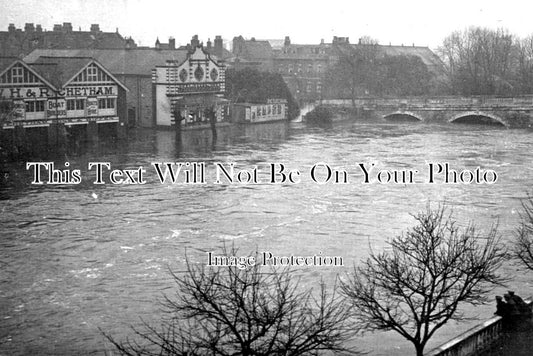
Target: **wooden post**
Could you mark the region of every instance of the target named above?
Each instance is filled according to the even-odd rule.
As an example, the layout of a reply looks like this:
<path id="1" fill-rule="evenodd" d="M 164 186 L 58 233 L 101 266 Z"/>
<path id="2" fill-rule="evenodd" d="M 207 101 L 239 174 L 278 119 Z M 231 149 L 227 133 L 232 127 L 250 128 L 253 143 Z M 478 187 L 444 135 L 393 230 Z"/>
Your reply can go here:
<path id="1" fill-rule="evenodd" d="M 97 121 L 89 121 L 87 125 L 87 140 L 90 142 L 97 142 L 98 140 L 98 124 L 95 122 Z"/>

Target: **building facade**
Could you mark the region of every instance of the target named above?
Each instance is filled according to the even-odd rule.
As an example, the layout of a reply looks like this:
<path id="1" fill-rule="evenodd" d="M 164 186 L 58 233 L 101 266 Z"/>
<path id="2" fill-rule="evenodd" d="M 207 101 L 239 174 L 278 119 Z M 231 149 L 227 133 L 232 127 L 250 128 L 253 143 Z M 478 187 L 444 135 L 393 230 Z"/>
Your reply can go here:
<path id="1" fill-rule="evenodd" d="M 284 80 L 295 99 L 300 103 L 319 100 L 324 97 L 323 86 L 324 76 L 328 70 L 338 62 L 341 56 L 352 53 L 360 46 L 365 46 L 361 43 L 351 44 L 348 37 L 340 37 L 334 36 L 330 44 L 323 41 L 316 44 L 293 44 L 288 36 L 283 40 L 245 40 L 240 36 L 233 39 L 233 52 L 235 57 L 227 62 L 237 70 L 247 67 L 252 67 L 259 70 L 276 72 L 282 75 Z M 414 56 L 420 58 L 434 78 L 442 77 L 444 72 L 444 66 L 438 57 L 428 47 L 410 46 L 393 46 L 375 45 L 379 56 Z"/>
<path id="2" fill-rule="evenodd" d="M 225 64 L 216 61 L 201 45 L 197 45 L 182 61 L 169 61 L 163 66 L 156 66 L 153 75 L 155 98 L 156 123 L 158 127 L 172 127 L 179 119 L 183 126 L 191 126 L 210 123 L 210 115 L 214 115 L 217 122 L 227 121 L 227 101 L 223 98 L 225 91 Z M 179 112 L 180 118 L 174 116 Z"/>
<path id="3" fill-rule="evenodd" d="M 283 99 L 269 99 L 267 103 L 236 103 L 232 105 L 232 122 L 239 123 L 254 123 L 278 121 L 287 120 L 288 117 L 287 112 L 287 101 Z"/>
<path id="4" fill-rule="evenodd" d="M 83 124 L 86 128 L 85 132 L 90 136 L 98 135 L 98 126 L 110 124 L 119 135 L 124 133 L 126 113 L 125 97 L 126 87 L 113 76 L 108 70 L 95 60 L 91 58 L 42 58 L 31 65 L 19 60 L 15 61 L 0 72 L 1 127 L 2 131 L 11 130 L 15 133 L 25 129 L 41 128 L 48 131 L 49 143 L 53 144 L 62 138 L 72 126 Z"/>

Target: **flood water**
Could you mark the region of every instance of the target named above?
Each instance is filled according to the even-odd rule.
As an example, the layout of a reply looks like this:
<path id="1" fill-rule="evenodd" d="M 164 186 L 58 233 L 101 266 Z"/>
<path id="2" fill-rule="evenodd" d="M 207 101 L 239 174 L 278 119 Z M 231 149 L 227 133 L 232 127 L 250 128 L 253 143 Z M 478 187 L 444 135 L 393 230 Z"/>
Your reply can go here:
<path id="1" fill-rule="evenodd" d="M 0 199 L 0 355 L 35 354 L 56 355 L 89 354 L 102 355 L 112 350 L 99 329 L 120 339 L 134 335 L 128 326 L 139 326 L 142 320 L 156 323 L 161 315 L 158 299 L 174 290 L 169 270 L 183 271 L 186 253 L 191 263 L 206 263 L 206 251 L 219 252 L 223 246 L 233 244 L 243 252 L 268 251 L 275 255 L 311 256 L 317 254 L 343 257 L 345 267 L 299 267 L 303 285 L 310 287 L 350 271 L 351 266 L 367 256 L 369 249 L 379 250 L 386 247 L 386 241 L 414 224 L 413 214 L 426 209 L 427 205 L 446 202 L 462 227 L 472 221 L 483 231 L 496 222 L 505 242 L 510 241 L 519 220 L 521 201 L 533 188 L 533 135 L 531 131 L 472 125 L 438 125 L 414 123 L 347 123 L 336 123 L 332 128 L 310 128 L 301 123 L 255 125 L 240 133 L 220 132 L 217 144 L 212 148 L 208 132 L 185 131 L 181 149 L 177 146 L 174 133 L 169 131 L 137 131 L 127 143 L 116 146 L 110 143 L 38 160 L 54 161 L 56 168 L 64 169 L 68 160 L 71 169 L 80 169 L 82 182 L 75 185 L 33 185 L 24 160 L 3 164 Z M 202 185 L 160 184 L 152 162 L 205 162 L 207 183 Z M 146 169 L 145 185 L 111 185 L 107 174 L 103 185 L 93 184 L 95 173 L 87 169 L 88 162 L 110 162 L 112 169 Z M 412 347 L 393 333 L 377 333 L 361 336 L 353 342 L 374 355 L 400 355 L 413 353 Z M 428 166 L 446 163 L 459 173 L 464 170 L 496 171 L 497 181 L 493 184 L 447 184 L 443 175 L 436 175 L 433 183 L 429 183 Z M 228 166 L 233 162 L 236 170 L 257 168 L 259 184 L 215 183 L 215 161 Z M 334 170 L 347 172 L 348 184 L 319 184 L 311 180 L 310 169 L 320 161 Z M 508 263 L 501 271 L 512 279 L 508 285 L 525 298 L 533 294 L 532 278 Z M 299 170 L 301 182 L 294 184 L 268 184 L 268 168 L 271 163 L 283 164 L 286 170 Z M 378 183 L 375 173 L 380 170 L 417 172 L 412 183 Z M 428 349 L 472 326 L 475 321 L 451 325 L 437 334 Z M 468 314 L 482 321 L 492 315 L 494 307 L 468 308 Z M 366 185 L 359 164 L 375 165 Z M 324 166 L 317 170 L 318 178 L 324 179 Z M 498 288 L 493 293 L 502 294 L 505 288 Z"/>

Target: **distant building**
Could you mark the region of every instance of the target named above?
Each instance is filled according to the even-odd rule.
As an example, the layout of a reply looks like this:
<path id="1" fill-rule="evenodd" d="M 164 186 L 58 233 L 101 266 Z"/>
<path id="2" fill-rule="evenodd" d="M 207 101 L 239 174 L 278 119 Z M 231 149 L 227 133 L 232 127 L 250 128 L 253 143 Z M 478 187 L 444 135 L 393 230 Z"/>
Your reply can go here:
<path id="1" fill-rule="evenodd" d="M 174 112 L 179 112 L 183 119 L 182 126 L 195 125 L 209 122 L 207 111 L 213 109 L 217 122 L 225 121 L 227 116 L 227 102 L 223 97 L 225 93 L 225 65 L 205 51 L 202 45 L 193 44 L 197 47 L 187 54 L 186 58 L 178 60 L 168 60 L 165 65 L 156 66 L 153 78 L 155 86 L 155 95 L 156 125 L 162 127 L 171 127 L 175 122 Z"/>
<path id="2" fill-rule="evenodd" d="M 338 62 L 340 56 L 356 49 L 360 44 L 351 44 L 348 37 L 333 37 L 332 43 L 325 43 L 323 39 L 319 44 L 292 44 L 289 35 L 283 40 L 246 40 L 241 36 L 233 38 L 233 53 L 235 57 L 228 60 L 228 65 L 238 70 L 247 67 L 251 67 L 260 70 L 277 72 L 281 74 L 294 97 L 299 101 L 313 101 L 322 98 L 322 83 L 324 73 L 333 65 Z M 444 72 L 444 66 L 437 55 L 432 52 L 428 47 L 402 46 L 389 46 L 377 45 L 379 56 L 389 56 L 410 55 L 419 57 L 435 77 L 442 77 Z"/>
<path id="3" fill-rule="evenodd" d="M 338 58 L 332 50 L 332 44 L 327 44 L 322 40 L 320 44 L 314 45 L 310 45 L 292 44 L 290 38 L 286 36 L 282 47 L 276 51 L 273 61 L 273 71 L 277 72 L 281 74 L 294 97 L 299 101 L 314 101 L 321 98 L 322 88 L 322 79 L 323 75 L 330 65 L 336 62 Z M 336 37 L 333 42 L 337 41 Z"/>
<path id="4" fill-rule="evenodd" d="M 255 123 L 276 121 L 287 120 L 287 102 L 283 99 L 271 99 L 266 103 L 236 103 L 232 105 L 232 117 L 231 121 L 237 123 Z"/>
<path id="5" fill-rule="evenodd" d="M 0 70 L 1 127 L 3 130 L 16 129 L 48 129 L 48 137 L 56 137 L 58 131 L 63 133 L 70 127 L 80 125 L 90 126 L 90 130 L 97 134 L 99 125 L 110 124 L 118 131 L 124 124 L 126 116 L 126 101 L 125 97 L 126 87 L 111 74 L 104 66 L 94 59 L 85 57 L 57 58 L 42 57 L 31 65 L 19 60 L 14 61 Z"/>
<path id="6" fill-rule="evenodd" d="M 26 23 L 24 29 L 17 29 L 14 24 L 9 24 L 7 31 L 0 31 L 0 53 L 4 56 L 10 56 L 21 57 L 29 53 L 35 49 L 70 49 L 87 48 L 102 49 L 136 47 L 135 42 L 130 38 L 124 38 L 117 32 L 102 32 L 98 24 L 91 25 L 90 31 L 74 30 L 71 23 L 66 22 L 62 24 L 55 24 L 52 31 L 45 31 L 38 23 L 35 27 L 33 23 Z"/>
<path id="7" fill-rule="evenodd" d="M 186 50 L 190 52 L 195 50 L 198 46 L 202 46 L 205 52 L 209 53 L 212 56 L 216 57 L 218 61 L 226 61 L 234 56 L 233 54 L 227 50 L 224 46 L 222 36 L 217 35 L 213 43 L 209 38 L 205 45 L 198 39 L 198 35 L 194 35 L 191 39 L 190 43 L 184 46 L 180 46 L 178 49 L 182 50 Z"/>
<path id="8" fill-rule="evenodd" d="M 233 37 L 233 44 L 232 51 L 233 57 L 228 60 L 228 64 L 238 70 L 245 68 L 254 68 L 263 71 L 271 71 L 273 68 L 273 49 L 269 42 L 265 40 L 257 40 L 253 38 L 249 40 L 245 40 L 242 36 Z"/>

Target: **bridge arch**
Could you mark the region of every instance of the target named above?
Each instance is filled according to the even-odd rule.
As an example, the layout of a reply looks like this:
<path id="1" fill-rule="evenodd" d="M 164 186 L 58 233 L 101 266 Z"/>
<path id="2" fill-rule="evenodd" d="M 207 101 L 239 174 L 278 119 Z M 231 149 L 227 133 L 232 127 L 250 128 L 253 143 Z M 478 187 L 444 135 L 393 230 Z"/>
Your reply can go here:
<path id="1" fill-rule="evenodd" d="M 412 112 L 408 111 L 397 111 L 389 114 L 383 115 L 383 118 L 387 120 L 397 120 L 415 122 L 422 122 L 425 120 L 420 116 Z"/>
<path id="2" fill-rule="evenodd" d="M 496 123 L 506 127 L 510 126 L 505 120 L 498 116 L 488 113 L 480 111 L 468 111 L 470 112 L 465 112 L 458 114 L 454 116 L 448 120 L 449 123 L 460 122 L 458 121 L 464 122 L 468 122 L 468 120 L 460 120 L 469 117 L 485 118 L 490 119 L 485 123 L 490 124 L 494 124 Z M 485 121 L 482 118 L 481 121 Z"/>

